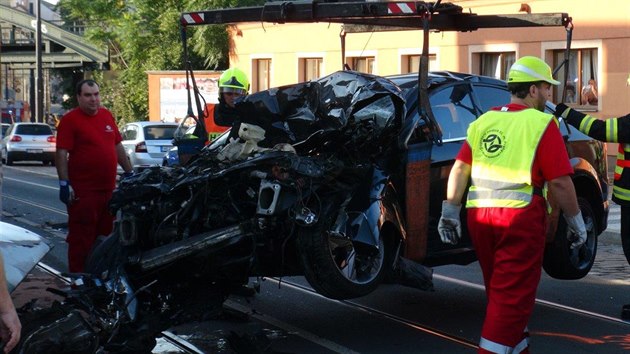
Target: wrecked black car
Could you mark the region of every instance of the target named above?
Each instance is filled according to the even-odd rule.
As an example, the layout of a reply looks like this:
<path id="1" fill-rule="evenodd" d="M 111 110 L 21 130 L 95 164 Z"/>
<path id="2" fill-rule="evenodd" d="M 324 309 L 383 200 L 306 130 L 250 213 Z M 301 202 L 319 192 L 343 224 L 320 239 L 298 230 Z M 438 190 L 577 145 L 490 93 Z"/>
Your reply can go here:
<path id="1" fill-rule="evenodd" d="M 86 266 L 88 274 L 74 274 L 72 288 L 54 291 L 66 299 L 50 309 L 29 311 L 24 318 L 38 324 L 22 336 L 21 352 L 69 353 L 81 347 L 82 352 L 150 352 L 159 333 L 179 323 L 198 319 L 199 315 L 219 311 L 229 293 L 252 277 L 278 277 L 302 274 L 319 294 L 338 300 L 368 295 L 386 280 L 426 290 L 432 290 L 430 266 L 471 263 L 476 259 L 466 232 L 460 245 L 441 244 L 436 228 L 449 171 L 463 141 L 468 124 L 491 107 L 505 103 L 510 98 L 503 81 L 454 73 L 434 73 L 429 76 L 429 99 L 443 136 L 441 144 L 435 143 L 426 122 L 417 112 L 417 79 L 412 75 L 383 78 L 351 71 L 341 71 L 310 82 L 276 88 L 248 95 L 236 104 L 240 119 L 237 139 L 229 139 L 229 132 L 203 149 L 182 167 L 154 167 L 121 182 L 109 205 L 118 214 L 114 232 L 95 248 Z M 591 253 L 572 254 L 566 241 L 566 226 L 556 225 L 549 249 L 553 261 L 545 262 L 547 272 L 559 278 L 578 278 L 588 273 L 596 252 L 596 237 L 606 226 L 605 192 L 597 163 L 605 163 L 603 146 L 572 131 L 568 140 L 574 159 L 576 184 L 583 213 L 591 227 L 587 248 Z"/>
<path id="2" fill-rule="evenodd" d="M 303 275 L 318 292 L 331 298 L 344 299 L 366 295 L 375 289 L 393 269 L 402 243 L 401 230 L 394 230 L 391 226 L 402 227 L 402 210 L 392 203 L 398 199 L 388 177 L 403 168 L 404 134 L 410 137 L 415 123 L 406 121 L 406 105 L 400 89 L 388 79 L 349 71 L 341 71 L 320 79 L 252 94 L 236 105 L 241 118 L 237 139 L 227 139 L 227 134 L 204 149 L 181 168 L 155 167 L 121 181 L 110 202 L 110 209 L 118 215 L 114 232 L 95 248 L 86 264 L 86 274 L 72 274 L 73 286 L 66 290 L 55 290 L 66 299 L 50 309 L 25 313 L 26 323 L 35 318 L 40 326 L 25 334 L 20 350 L 25 353 L 36 352 L 68 353 L 81 347 L 81 352 L 94 352 L 100 348 L 110 352 L 149 352 L 159 333 L 176 324 L 219 309 L 229 293 L 252 277 Z M 417 285 L 428 289 L 431 285 L 429 272 Z M 51 324 L 42 325 L 42 317 Z"/>

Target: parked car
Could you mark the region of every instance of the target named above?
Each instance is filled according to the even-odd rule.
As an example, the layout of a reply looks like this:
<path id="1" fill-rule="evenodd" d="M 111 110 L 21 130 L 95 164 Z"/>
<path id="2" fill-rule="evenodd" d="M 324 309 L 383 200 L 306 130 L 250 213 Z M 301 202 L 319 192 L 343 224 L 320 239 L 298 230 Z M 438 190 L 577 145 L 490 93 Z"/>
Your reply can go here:
<path id="1" fill-rule="evenodd" d="M 1 126 L 1 133 L 0 138 L 5 136 L 6 132 L 10 126 L 10 124 L 8 123 L 2 123 Z"/>
<path id="2" fill-rule="evenodd" d="M 429 75 L 428 85 L 430 105 L 443 134 L 443 144 L 431 144 L 430 179 L 428 185 L 407 186 L 404 174 L 393 179 L 398 193 L 398 203 L 405 212 L 407 221 L 406 230 L 407 238 L 403 255 L 429 266 L 448 264 L 466 264 L 476 260 L 467 230 L 463 227 L 463 238 L 458 245 L 448 245 L 441 242 L 437 229 L 442 202 L 445 198 L 448 177 L 456 156 L 465 140 L 469 124 L 492 107 L 503 105 L 510 101 L 510 94 L 504 81 L 476 75 L 447 72 L 434 72 Z M 574 170 L 573 180 L 576 190 L 580 207 L 588 228 L 588 240 L 580 252 L 571 250 L 567 237 L 566 223 L 556 207 L 549 220 L 544 268 L 550 276 L 560 279 L 577 279 L 587 275 L 593 264 L 597 248 L 597 238 L 607 227 L 608 206 L 607 197 L 608 193 L 606 149 L 604 144 L 589 137 L 562 122 L 560 126 Z M 407 103 L 408 123 L 418 119 L 418 86 L 417 73 L 387 77 L 404 90 Z M 425 206 L 416 204 L 405 197 L 412 190 L 418 190 L 420 194 L 427 192 L 422 188 L 428 188 L 428 216 L 426 225 L 420 231 L 414 231 L 412 225 L 426 216 Z M 421 146 L 430 143 L 426 134 L 422 133 L 424 122 L 420 125 L 409 142 L 409 157 Z M 461 225 L 466 225 L 464 211 Z"/>
<path id="3" fill-rule="evenodd" d="M 0 221 L 0 248 L 4 261 L 4 268 L 6 275 L 7 285 L 9 292 L 12 292 L 29 273 L 38 262 L 50 251 L 50 247 L 46 240 L 41 236 L 22 227 L 5 222 Z"/>
<path id="4" fill-rule="evenodd" d="M 16 161 L 41 161 L 45 164 L 54 165 L 56 146 L 56 138 L 50 126 L 43 123 L 34 123 L 18 122 L 11 125 L 3 136 L 0 151 L 2 162 L 11 165 Z"/>
<path id="5" fill-rule="evenodd" d="M 152 166 L 161 165 L 164 154 L 170 150 L 173 146 L 172 141 L 174 133 L 178 126 L 176 123 L 168 123 L 143 121 L 137 122 L 127 123 L 121 130 L 123 140 L 122 143 L 134 169 L 139 170 Z"/>

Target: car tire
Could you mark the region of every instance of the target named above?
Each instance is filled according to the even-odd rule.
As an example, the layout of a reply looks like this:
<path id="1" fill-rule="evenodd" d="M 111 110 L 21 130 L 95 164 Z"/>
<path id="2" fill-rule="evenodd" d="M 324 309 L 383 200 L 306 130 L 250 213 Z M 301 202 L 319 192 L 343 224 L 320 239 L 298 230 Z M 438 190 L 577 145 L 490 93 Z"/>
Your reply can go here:
<path id="1" fill-rule="evenodd" d="M 124 261 L 124 251 L 121 246 L 119 240 L 119 233 L 117 229 L 117 224 L 115 224 L 113 233 L 108 236 L 99 236 L 95 242 L 89 255 L 85 263 L 84 272 L 99 276 L 104 272 L 114 269 L 118 263 Z"/>
<path id="2" fill-rule="evenodd" d="M 548 275 L 556 279 L 571 280 L 580 279 L 587 275 L 592 267 L 596 256 L 597 248 L 597 223 L 594 211 L 587 199 L 578 196 L 578 204 L 587 229 L 587 240 L 584 245 L 577 250 L 570 250 L 571 243 L 567 238 L 568 227 L 564 217 L 560 216 L 554 240 L 546 245 L 543 264 L 543 268 Z"/>
<path id="3" fill-rule="evenodd" d="M 349 238 L 336 235 L 329 230 L 337 215 L 321 220 L 313 227 L 303 227 L 299 229 L 297 240 L 298 248 L 302 262 L 305 277 L 311 286 L 320 294 L 333 299 L 349 299 L 364 296 L 374 291 L 384 279 L 388 269 L 387 265 L 391 263 L 390 259 L 393 253 L 390 249 L 388 240 L 381 234 L 379 240 L 378 254 L 372 254 L 356 249 Z"/>
<path id="4" fill-rule="evenodd" d="M 6 155 L 6 165 L 9 166 L 13 165 L 14 161 L 14 158 L 10 152 L 7 152 Z"/>

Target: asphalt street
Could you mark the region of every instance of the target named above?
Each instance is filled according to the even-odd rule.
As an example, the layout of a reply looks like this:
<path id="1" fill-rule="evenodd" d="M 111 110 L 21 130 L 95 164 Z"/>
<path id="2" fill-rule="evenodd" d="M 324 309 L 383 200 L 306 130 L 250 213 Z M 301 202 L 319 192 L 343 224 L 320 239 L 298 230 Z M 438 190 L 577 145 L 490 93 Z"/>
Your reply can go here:
<path id="1" fill-rule="evenodd" d="M 312 291 L 301 277 L 287 277 L 282 280 L 268 279 L 262 282 L 261 293 L 252 298 L 232 298 L 225 304 L 236 313 L 233 318 L 185 324 L 172 328 L 173 332 L 195 343 L 205 353 L 219 353 L 226 340 L 235 333 L 265 333 L 274 340 L 274 352 L 293 353 L 470 353 L 477 351 L 472 347 L 444 339 L 441 333 L 465 339 L 468 343 L 477 343 L 485 306 L 485 299 L 480 271 L 477 262 L 466 266 L 443 266 L 434 268 L 435 293 L 390 284 L 384 285 L 368 296 L 351 301 L 342 302 L 324 298 Z M 630 302 L 630 268 L 619 245 L 619 207 L 611 203 L 608 230 L 600 236 L 595 264 L 585 279 L 573 281 L 556 280 L 544 274 L 539 288 L 535 313 L 530 324 L 535 353 L 619 353 L 630 349 L 630 323 L 619 319 L 621 304 Z M 43 235 L 55 246 L 44 261 L 55 268 L 65 271 L 65 207 L 57 200 L 58 187 L 53 167 L 23 165 L 3 169 L 2 220 L 26 227 Z M 22 304 L 34 297 L 48 303 L 56 298 L 44 291 L 46 287 L 60 287 L 57 281 L 35 270 L 13 295 L 16 303 Z M 154 353 L 176 353 L 170 349 L 155 348 Z"/>

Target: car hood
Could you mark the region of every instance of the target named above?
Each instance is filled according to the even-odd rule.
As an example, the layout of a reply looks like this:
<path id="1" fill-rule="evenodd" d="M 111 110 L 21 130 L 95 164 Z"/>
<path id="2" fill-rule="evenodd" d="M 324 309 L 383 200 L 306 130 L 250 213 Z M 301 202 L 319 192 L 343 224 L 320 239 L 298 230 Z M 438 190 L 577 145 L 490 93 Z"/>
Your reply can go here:
<path id="1" fill-rule="evenodd" d="M 0 251 L 4 259 L 4 265 L 8 286 L 9 292 L 12 292 L 40 260 L 49 252 L 50 248 L 43 237 L 26 229 L 4 222 L 0 221 Z"/>

